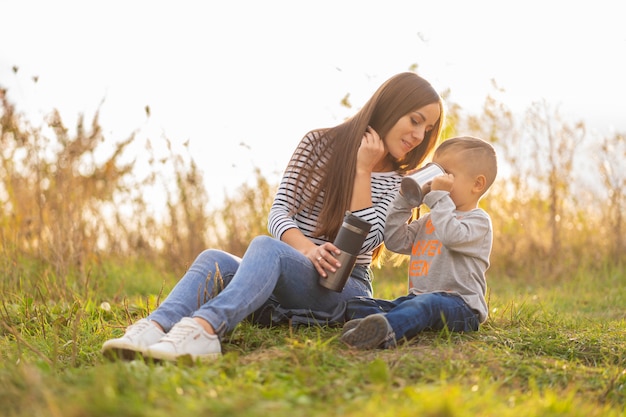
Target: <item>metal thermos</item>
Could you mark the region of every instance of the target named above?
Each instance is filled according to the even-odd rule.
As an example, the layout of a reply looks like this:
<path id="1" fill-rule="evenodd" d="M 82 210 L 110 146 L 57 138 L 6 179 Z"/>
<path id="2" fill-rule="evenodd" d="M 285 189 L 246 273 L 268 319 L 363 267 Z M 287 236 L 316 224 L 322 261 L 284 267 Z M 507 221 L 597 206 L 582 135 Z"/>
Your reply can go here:
<path id="1" fill-rule="evenodd" d="M 327 277 L 320 276 L 318 282 L 324 287 L 337 292 L 341 292 L 352 272 L 358 255 L 365 239 L 371 228 L 371 223 L 361 219 L 348 211 L 347 210 L 344 220 L 335 240 L 334 245 L 341 250 L 341 255 L 334 255 L 342 265 L 334 272 L 327 271 Z"/>
<path id="2" fill-rule="evenodd" d="M 431 162 L 411 175 L 404 177 L 401 182 L 401 190 L 404 197 L 415 207 L 419 206 L 422 204 L 425 193 L 424 192 L 423 187 L 430 182 L 436 177 L 445 174 L 445 170 L 439 165 L 437 163 Z"/>

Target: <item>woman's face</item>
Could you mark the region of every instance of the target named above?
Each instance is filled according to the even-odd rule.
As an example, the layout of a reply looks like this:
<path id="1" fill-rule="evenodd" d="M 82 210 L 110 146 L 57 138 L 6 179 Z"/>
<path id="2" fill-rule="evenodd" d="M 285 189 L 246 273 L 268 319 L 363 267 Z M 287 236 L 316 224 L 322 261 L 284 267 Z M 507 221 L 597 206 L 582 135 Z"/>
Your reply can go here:
<path id="1" fill-rule="evenodd" d="M 387 134 L 383 140 L 390 155 L 397 160 L 403 159 L 406 155 L 423 141 L 426 133 L 432 130 L 440 117 L 440 108 L 438 103 L 432 103 L 418 109 L 400 118 Z"/>

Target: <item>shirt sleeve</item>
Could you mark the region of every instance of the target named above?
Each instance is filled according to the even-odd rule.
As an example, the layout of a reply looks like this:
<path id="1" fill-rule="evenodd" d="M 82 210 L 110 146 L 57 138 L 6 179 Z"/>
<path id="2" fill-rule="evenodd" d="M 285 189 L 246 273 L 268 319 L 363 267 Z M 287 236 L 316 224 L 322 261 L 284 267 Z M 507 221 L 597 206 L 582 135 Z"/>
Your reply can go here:
<path id="1" fill-rule="evenodd" d="M 294 153 L 284 173 L 274 198 L 268 217 L 268 230 L 271 235 L 279 239 L 284 232 L 292 228 L 298 228 L 298 225 L 294 219 L 296 208 L 300 205 L 301 199 L 297 196 L 303 196 L 306 191 L 303 183 L 298 181 L 298 174 L 306 162 L 313 149 L 313 134 L 309 133 L 301 140 Z"/>
<path id="2" fill-rule="evenodd" d="M 436 237 L 449 249 L 473 257 L 483 257 L 486 242 L 490 247 L 491 225 L 490 218 L 484 210 L 478 209 L 465 212 L 458 212 L 448 192 L 444 191 L 432 191 L 425 196 L 424 201 L 430 208 L 430 218 L 434 226 Z"/>
<path id="3" fill-rule="evenodd" d="M 413 206 L 407 200 L 407 199 L 398 192 L 390 206 L 387 216 L 384 233 L 385 246 L 391 251 L 401 254 L 411 254 L 411 250 L 417 233 L 423 222 L 422 218 L 413 222 L 409 225 L 408 220 L 411 218 Z"/>

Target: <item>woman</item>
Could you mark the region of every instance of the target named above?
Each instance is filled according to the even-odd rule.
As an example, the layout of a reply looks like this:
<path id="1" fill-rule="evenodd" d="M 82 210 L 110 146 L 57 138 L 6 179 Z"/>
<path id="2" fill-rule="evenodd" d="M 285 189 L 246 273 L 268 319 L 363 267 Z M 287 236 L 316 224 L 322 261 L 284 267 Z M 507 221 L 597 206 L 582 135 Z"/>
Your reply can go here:
<path id="1" fill-rule="evenodd" d="M 353 117 L 332 128 L 314 130 L 306 134 L 296 149 L 285 171 L 269 215 L 268 228 L 273 237 L 260 236 L 253 239 L 242 259 L 219 250 L 210 249 L 201 253 L 161 305 L 147 317 L 130 326 L 123 337 L 106 341 L 101 351 L 109 358 L 133 359 L 138 353 L 154 359 L 175 361 L 183 356 L 203 360 L 221 355 L 220 338 L 270 300 L 284 309 L 329 312 L 348 299 L 357 296 L 372 296 L 370 265 L 381 248 L 387 210 L 399 187 L 403 174 L 418 167 L 437 145 L 443 118 L 443 102 L 439 95 L 427 81 L 412 72 L 398 74 L 386 81 Z M 340 254 L 332 243 L 342 223 L 346 210 L 371 223 L 372 227 L 364 242 L 352 273 L 342 292 L 336 292 L 319 285 L 318 279 L 339 266 L 333 254 Z M 203 294 L 212 294 L 214 290 L 216 271 L 223 279 L 225 288 L 215 297 L 203 301 Z"/>

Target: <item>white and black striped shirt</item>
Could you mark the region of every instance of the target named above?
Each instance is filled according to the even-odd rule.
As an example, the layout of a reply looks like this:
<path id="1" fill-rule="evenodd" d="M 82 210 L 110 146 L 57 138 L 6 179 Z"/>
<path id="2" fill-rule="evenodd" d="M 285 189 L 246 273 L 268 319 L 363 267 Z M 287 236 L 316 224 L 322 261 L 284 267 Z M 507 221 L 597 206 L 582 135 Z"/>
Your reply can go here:
<path id="1" fill-rule="evenodd" d="M 319 245 L 329 240 L 324 237 L 313 237 L 324 197 L 323 191 L 319 196 L 313 208 L 304 210 L 294 215 L 293 214 L 301 199 L 310 193 L 309 188 L 296 181 L 298 173 L 294 168 L 305 166 L 308 157 L 313 150 L 320 134 L 319 132 L 309 132 L 299 144 L 294 157 L 284 174 L 274 199 L 268 218 L 268 229 L 271 235 L 279 239 L 286 230 L 297 227 L 306 236 Z M 357 265 L 369 266 L 372 260 L 372 252 L 383 243 L 383 233 L 388 209 L 399 189 L 402 177 L 399 173 L 393 172 L 371 173 L 371 189 L 373 206 L 358 210 L 352 213 L 372 224 L 370 231 L 366 238 L 356 261 Z"/>

